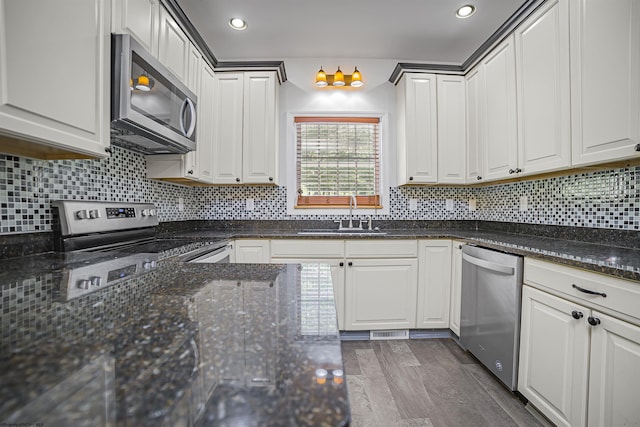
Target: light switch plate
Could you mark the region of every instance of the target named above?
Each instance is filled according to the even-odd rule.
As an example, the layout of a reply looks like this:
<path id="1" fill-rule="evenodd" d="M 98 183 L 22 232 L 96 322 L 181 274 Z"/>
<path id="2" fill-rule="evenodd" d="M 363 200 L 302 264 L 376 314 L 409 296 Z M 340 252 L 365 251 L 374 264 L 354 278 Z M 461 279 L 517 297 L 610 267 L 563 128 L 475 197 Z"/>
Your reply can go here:
<path id="1" fill-rule="evenodd" d="M 417 199 L 410 199 L 409 202 L 409 210 L 412 211 L 417 211 Z"/>
<path id="2" fill-rule="evenodd" d="M 454 203 L 453 199 L 446 199 L 446 210 L 449 211 L 453 211 L 454 209 Z"/>
<path id="3" fill-rule="evenodd" d="M 246 205 L 245 210 L 248 211 L 253 211 L 255 207 L 255 203 L 253 198 L 247 198 L 246 201 Z"/>
<path id="4" fill-rule="evenodd" d="M 520 196 L 519 205 L 519 210 L 522 212 L 526 212 L 528 209 L 528 196 L 524 195 L 526 196 Z"/>
<path id="5" fill-rule="evenodd" d="M 475 198 L 470 198 L 468 201 L 468 210 L 471 211 L 476 211 L 477 207 L 476 200 Z"/>
<path id="6" fill-rule="evenodd" d="M 184 211 L 184 199 L 183 197 L 179 197 L 178 200 L 178 209 L 180 212 Z"/>

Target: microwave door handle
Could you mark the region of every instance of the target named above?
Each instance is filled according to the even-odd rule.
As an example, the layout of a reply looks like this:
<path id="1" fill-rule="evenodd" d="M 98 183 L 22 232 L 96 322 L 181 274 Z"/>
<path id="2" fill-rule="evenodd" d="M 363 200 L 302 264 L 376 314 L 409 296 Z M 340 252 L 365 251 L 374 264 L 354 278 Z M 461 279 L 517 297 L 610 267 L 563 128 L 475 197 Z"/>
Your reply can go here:
<path id="1" fill-rule="evenodd" d="M 188 138 L 191 138 L 195 130 L 196 120 L 196 111 L 194 103 L 187 97 L 184 101 L 181 107 L 180 112 L 180 126 L 182 134 Z M 185 125 L 184 120 L 185 118 L 184 113 L 187 106 L 190 111 L 190 116 L 191 118 L 188 129 L 185 129 Z"/>

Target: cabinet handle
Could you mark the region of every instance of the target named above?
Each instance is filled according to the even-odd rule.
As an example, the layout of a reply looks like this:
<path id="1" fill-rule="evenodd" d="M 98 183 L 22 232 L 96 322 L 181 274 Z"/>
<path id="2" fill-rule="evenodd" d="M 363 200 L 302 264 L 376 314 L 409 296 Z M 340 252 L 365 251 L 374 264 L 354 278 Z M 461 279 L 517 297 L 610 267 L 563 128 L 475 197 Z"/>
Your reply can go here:
<path id="1" fill-rule="evenodd" d="M 483 179 L 482 178 L 481 176 L 477 176 L 477 178 L 476 178 L 478 181 Z"/>
<path id="2" fill-rule="evenodd" d="M 348 262 L 348 266 L 351 267 L 353 266 L 353 262 L 349 261 L 351 262 Z"/>
<path id="3" fill-rule="evenodd" d="M 339 265 L 341 267 L 345 266 L 344 265 L 344 262 L 340 262 Z"/>
<path id="4" fill-rule="evenodd" d="M 587 320 L 590 325 L 592 326 L 596 326 L 600 324 L 601 323 L 600 319 L 592 316 L 589 316 Z"/>
<path id="5" fill-rule="evenodd" d="M 572 284 L 572 287 L 577 290 L 584 293 L 592 295 L 596 295 L 604 297 L 608 296 L 605 294 L 607 293 L 603 293 L 582 288 L 574 284 Z"/>
<path id="6" fill-rule="evenodd" d="M 458 248 L 461 249 L 462 249 L 462 245 L 459 245 Z"/>
<path id="7" fill-rule="evenodd" d="M 271 182 L 273 182 L 274 178 L 273 177 L 269 177 L 268 180 Z"/>
<path id="8" fill-rule="evenodd" d="M 237 282 L 237 286 L 240 287 L 241 286 L 241 282 Z"/>
<path id="9" fill-rule="evenodd" d="M 636 144 L 634 148 L 634 150 L 640 152 L 640 144 Z"/>
<path id="10" fill-rule="evenodd" d="M 271 288 L 273 288 L 274 284 L 272 283 L 270 283 L 269 286 Z"/>
<path id="11" fill-rule="evenodd" d="M 239 183 L 240 182 L 240 178 L 236 178 L 235 181 Z"/>
<path id="12" fill-rule="evenodd" d="M 413 181 L 414 179 L 413 175 L 412 177 L 411 175 L 409 178 L 410 181 Z"/>
<path id="13" fill-rule="evenodd" d="M 574 319 L 579 319 L 583 318 L 583 313 L 578 311 L 574 310 L 571 314 Z"/>
<path id="14" fill-rule="evenodd" d="M 193 170 L 189 170 L 187 173 L 191 175 L 193 175 L 194 171 Z"/>

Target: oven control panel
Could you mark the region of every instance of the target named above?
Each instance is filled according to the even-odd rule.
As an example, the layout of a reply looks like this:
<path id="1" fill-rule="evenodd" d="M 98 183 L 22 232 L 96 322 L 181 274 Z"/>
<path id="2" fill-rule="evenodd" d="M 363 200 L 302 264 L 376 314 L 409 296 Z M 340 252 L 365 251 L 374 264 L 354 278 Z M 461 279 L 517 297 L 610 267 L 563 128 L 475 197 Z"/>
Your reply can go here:
<path id="1" fill-rule="evenodd" d="M 155 204 L 147 203 L 108 202 L 79 200 L 59 200 L 52 202 L 52 207 L 56 210 L 62 235 L 66 236 L 140 228 L 158 226 L 158 219 Z"/>

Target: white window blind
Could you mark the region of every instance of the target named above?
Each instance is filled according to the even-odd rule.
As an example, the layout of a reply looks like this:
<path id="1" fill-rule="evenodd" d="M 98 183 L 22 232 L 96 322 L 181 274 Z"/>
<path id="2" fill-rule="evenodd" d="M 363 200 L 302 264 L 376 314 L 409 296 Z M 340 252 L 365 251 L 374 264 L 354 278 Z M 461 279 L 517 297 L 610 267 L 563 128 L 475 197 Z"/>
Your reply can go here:
<path id="1" fill-rule="evenodd" d="M 348 206 L 350 196 L 355 195 L 359 206 L 367 207 L 379 207 L 380 201 L 379 118 L 341 117 L 295 117 L 297 137 L 297 184 L 298 194 L 297 207 L 338 206 Z"/>

